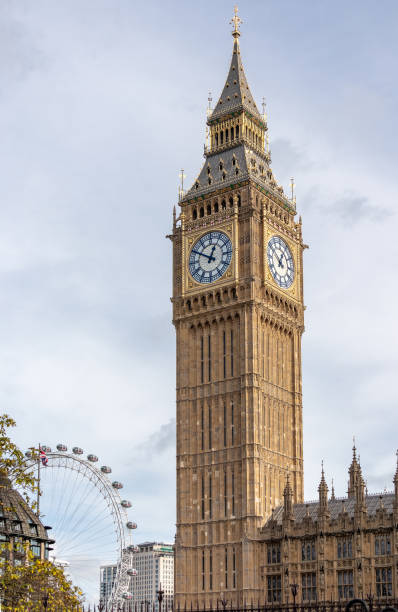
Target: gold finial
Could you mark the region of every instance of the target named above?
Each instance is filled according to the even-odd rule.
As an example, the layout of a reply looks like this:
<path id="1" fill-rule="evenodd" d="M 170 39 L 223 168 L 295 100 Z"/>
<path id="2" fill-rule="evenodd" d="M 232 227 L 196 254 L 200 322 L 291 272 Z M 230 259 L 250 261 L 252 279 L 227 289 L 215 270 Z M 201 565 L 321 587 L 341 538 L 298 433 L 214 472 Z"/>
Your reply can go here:
<path id="1" fill-rule="evenodd" d="M 181 180 L 181 184 L 179 187 L 179 198 L 181 199 L 184 195 L 184 184 L 183 186 L 184 179 L 186 176 L 183 169 L 181 169 L 179 176 L 179 177 Z"/>
<path id="2" fill-rule="evenodd" d="M 292 176 L 291 178 L 290 184 L 291 190 L 291 201 L 294 202 L 295 200 L 294 192 L 295 186 L 294 178 Z"/>
<path id="3" fill-rule="evenodd" d="M 241 18 L 238 15 L 238 7 L 236 4 L 234 7 L 234 16 L 230 22 L 234 27 L 232 34 L 234 38 L 238 38 L 240 35 L 239 27 L 242 22 Z"/>
<path id="4" fill-rule="evenodd" d="M 262 102 L 263 118 L 265 122 L 267 121 L 266 106 L 265 96 L 264 98 L 263 96 Z"/>
<path id="5" fill-rule="evenodd" d="M 209 92 L 208 97 L 208 102 L 207 113 L 207 117 L 209 117 L 211 115 L 212 111 L 211 104 L 212 100 L 212 96 L 211 92 Z"/>

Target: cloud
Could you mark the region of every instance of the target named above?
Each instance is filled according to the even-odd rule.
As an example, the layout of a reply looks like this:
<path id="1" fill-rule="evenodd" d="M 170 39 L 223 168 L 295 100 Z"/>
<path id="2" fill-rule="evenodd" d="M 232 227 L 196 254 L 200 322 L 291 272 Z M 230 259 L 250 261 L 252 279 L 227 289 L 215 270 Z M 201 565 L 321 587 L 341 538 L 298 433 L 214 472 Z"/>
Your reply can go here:
<path id="1" fill-rule="evenodd" d="M 327 208 L 327 213 L 341 219 L 340 220 L 344 223 L 353 226 L 363 220 L 367 220 L 372 222 L 379 223 L 386 219 L 393 214 L 391 210 L 382 206 L 377 206 L 370 203 L 368 198 L 353 194 L 347 193 L 328 207 Z"/>

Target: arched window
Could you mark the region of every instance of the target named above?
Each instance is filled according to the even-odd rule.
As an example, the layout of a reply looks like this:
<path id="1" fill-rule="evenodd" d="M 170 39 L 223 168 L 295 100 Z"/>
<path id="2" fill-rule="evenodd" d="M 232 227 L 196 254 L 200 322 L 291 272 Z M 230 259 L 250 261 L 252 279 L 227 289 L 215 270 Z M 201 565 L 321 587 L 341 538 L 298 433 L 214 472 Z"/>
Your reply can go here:
<path id="1" fill-rule="evenodd" d="M 233 200 L 232 195 L 229 199 L 229 205 L 232 209 L 233 205 Z"/>
<path id="2" fill-rule="evenodd" d="M 234 138 L 234 127 L 231 127 L 231 140 L 235 139 Z"/>
<path id="3" fill-rule="evenodd" d="M 225 199 L 223 199 L 221 205 L 223 210 L 227 209 L 226 208 L 226 203 Z"/>
<path id="4" fill-rule="evenodd" d="M 214 212 L 217 213 L 219 209 L 219 206 L 217 200 L 214 204 Z"/>
<path id="5" fill-rule="evenodd" d="M 242 206 L 241 205 L 241 197 L 238 193 L 237 199 L 238 197 L 238 207 Z"/>
<path id="6" fill-rule="evenodd" d="M 207 206 L 207 215 L 211 215 L 211 206 L 209 203 Z"/>
<path id="7" fill-rule="evenodd" d="M 220 171 L 223 170 L 223 163 L 224 162 L 220 161 L 219 166 Z"/>
<path id="8" fill-rule="evenodd" d="M 201 206 L 199 216 L 202 217 L 204 217 L 204 208 L 202 207 Z"/>
<path id="9" fill-rule="evenodd" d="M 193 215 L 191 216 L 193 216 L 193 220 L 196 220 L 197 218 L 197 212 L 196 207 L 193 211 Z"/>
<path id="10" fill-rule="evenodd" d="M 222 130 L 220 133 L 220 144 L 223 145 L 224 136 L 224 132 Z"/>
<path id="11" fill-rule="evenodd" d="M 216 133 L 215 136 L 215 142 L 217 148 L 218 146 L 218 142 L 219 138 L 218 137 L 218 133 Z"/>
<path id="12" fill-rule="evenodd" d="M 225 131 L 225 141 L 228 142 L 229 132 L 227 128 Z"/>
<path id="13" fill-rule="evenodd" d="M 236 138 L 239 138 L 239 125 L 236 125 L 235 134 L 236 132 Z"/>

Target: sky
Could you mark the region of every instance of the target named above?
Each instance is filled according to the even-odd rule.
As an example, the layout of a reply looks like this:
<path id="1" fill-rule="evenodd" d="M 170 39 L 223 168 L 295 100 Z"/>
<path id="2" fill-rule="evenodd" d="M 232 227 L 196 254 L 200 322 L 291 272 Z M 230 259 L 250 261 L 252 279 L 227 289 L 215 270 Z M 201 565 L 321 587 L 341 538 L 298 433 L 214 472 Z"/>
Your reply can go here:
<path id="1" fill-rule="evenodd" d="M 77 445 L 98 455 L 124 485 L 123 496 L 133 502 L 130 517 L 138 523 L 135 541 L 156 540 L 173 541 L 175 528 L 175 336 L 171 321 L 171 244 L 165 237 L 171 230 L 173 205 L 177 203 L 179 172 L 184 167 L 187 185 L 193 182 L 202 165 L 208 91 L 217 99 L 225 82 L 232 50 L 231 25 L 233 2 L 218 1 L 46 0 L 1 0 L 0 5 L 0 411 L 10 413 L 18 423 L 14 438 L 24 448 L 36 443 Z M 239 5 L 242 21 L 241 52 L 248 82 L 258 104 L 266 97 L 273 172 L 287 193 L 291 175 L 295 178 L 298 213 L 302 216 L 305 251 L 304 285 L 306 306 L 303 363 L 305 498 L 316 499 L 322 459 L 329 486 L 333 477 L 337 496 L 345 495 L 354 435 L 369 491 L 391 490 L 396 459 L 398 342 L 396 321 L 398 241 L 396 237 L 398 152 L 396 59 L 398 55 L 398 5 L 396 1 L 242 0 Z"/>

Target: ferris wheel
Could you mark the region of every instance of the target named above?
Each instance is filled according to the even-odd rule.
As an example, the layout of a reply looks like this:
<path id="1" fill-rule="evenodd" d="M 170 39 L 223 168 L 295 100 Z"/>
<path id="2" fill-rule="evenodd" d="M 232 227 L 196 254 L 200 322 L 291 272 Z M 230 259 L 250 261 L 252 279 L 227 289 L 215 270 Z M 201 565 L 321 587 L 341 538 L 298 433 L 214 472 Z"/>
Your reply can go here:
<path id="1" fill-rule="evenodd" d="M 127 602 L 132 598 L 130 586 L 131 577 L 138 573 L 132 566 L 133 553 L 137 551 L 131 540 L 131 533 L 138 525 L 128 519 L 127 511 L 131 506 L 131 502 L 121 498 L 120 491 L 123 487 L 121 482 L 111 479 L 112 468 L 107 465 L 98 466 L 98 457 L 93 454 L 84 455 L 83 449 L 75 445 L 69 453 L 66 444 L 58 444 L 54 452 L 49 446 L 40 446 L 45 458 L 43 461 L 33 457 L 31 451 L 26 452 L 26 470 L 36 470 L 39 484 L 38 511 L 41 520 L 53 530 L 52 536 L 55 541 L 53 561 L 62 566 L 75 584 L 81 588 L 86 598 L 90 602 L 99 600 L 99 573 L 101 565 L 110 565 L 112 569 L 112 580 L 101 596 L 102 609 L 106 612 Z"/>

